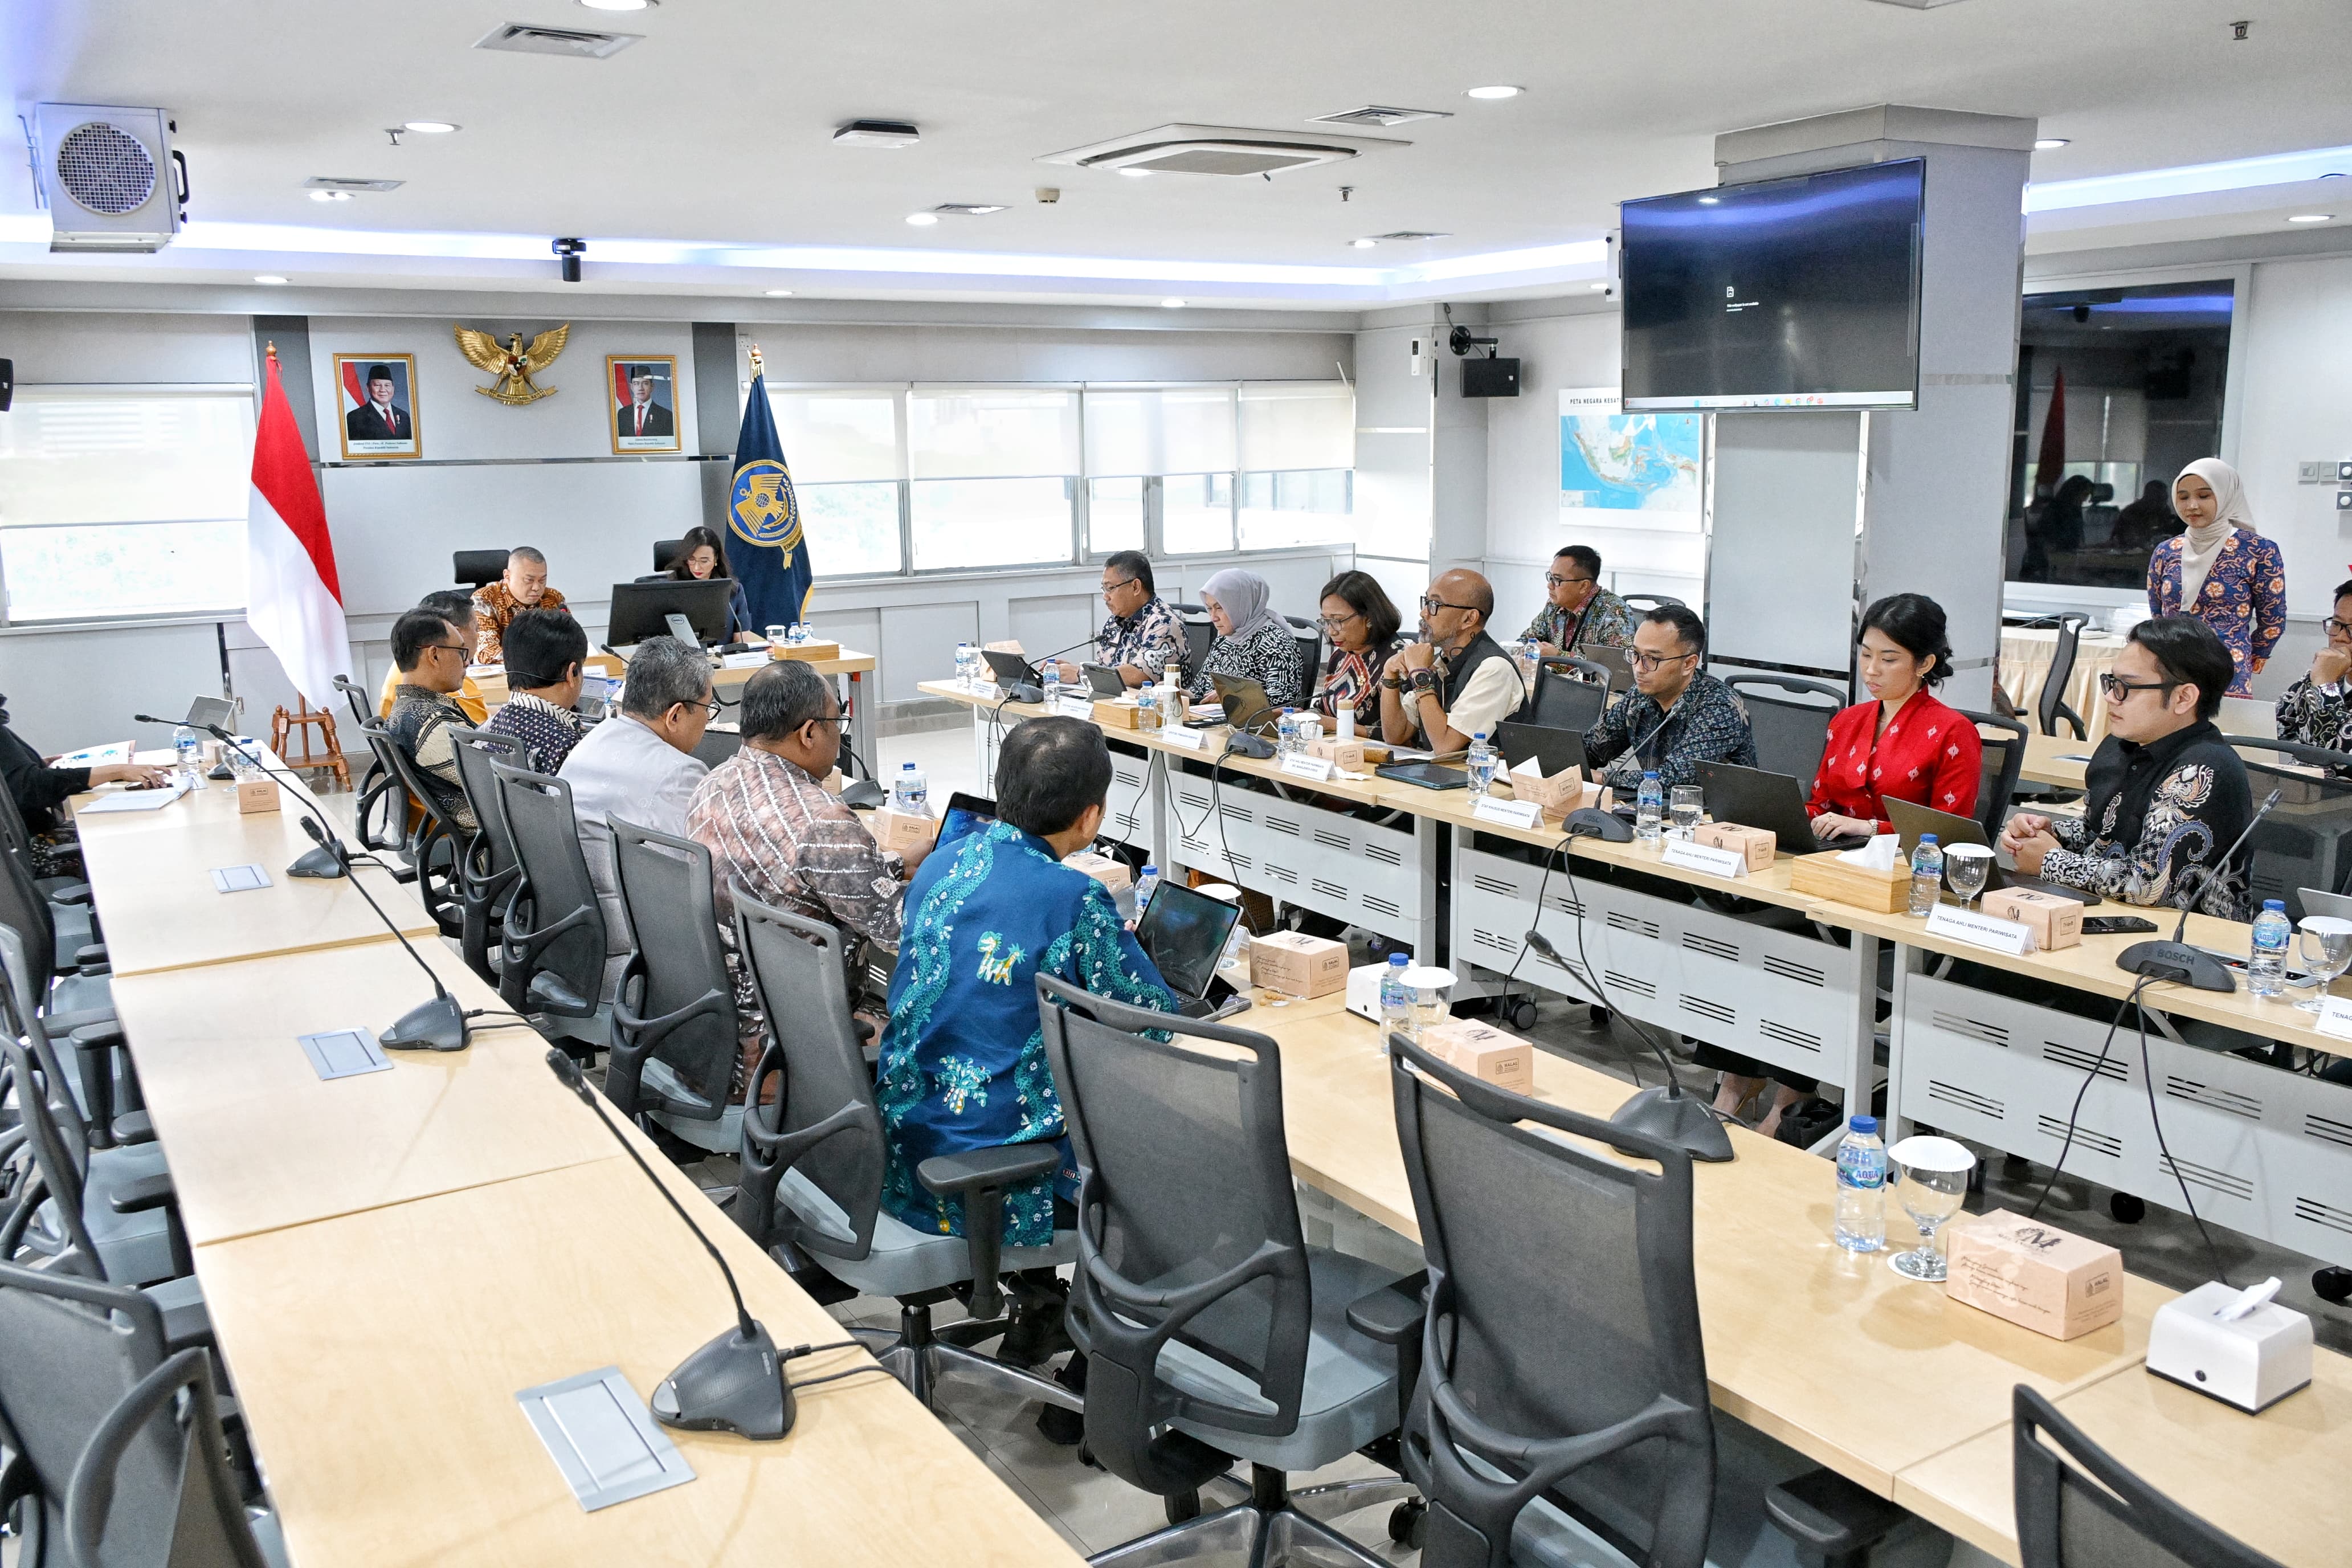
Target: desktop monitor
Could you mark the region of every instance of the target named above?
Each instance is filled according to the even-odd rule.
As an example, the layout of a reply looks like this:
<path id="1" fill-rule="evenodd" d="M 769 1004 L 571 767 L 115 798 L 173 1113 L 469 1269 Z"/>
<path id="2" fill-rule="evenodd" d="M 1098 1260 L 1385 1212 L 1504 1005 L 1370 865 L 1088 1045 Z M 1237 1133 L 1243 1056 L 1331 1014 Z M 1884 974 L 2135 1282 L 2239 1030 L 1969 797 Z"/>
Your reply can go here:
<path id="1" fill-rule="evenodd" d="M 668 580 L 616 584 L 612 586 L 607 643 L 616 647 L 628 647 L 651 637 L 668 635 L 667 616 L 683 614 L 705 646 L 726 641 L 732 579 L 703 580 Z"/>

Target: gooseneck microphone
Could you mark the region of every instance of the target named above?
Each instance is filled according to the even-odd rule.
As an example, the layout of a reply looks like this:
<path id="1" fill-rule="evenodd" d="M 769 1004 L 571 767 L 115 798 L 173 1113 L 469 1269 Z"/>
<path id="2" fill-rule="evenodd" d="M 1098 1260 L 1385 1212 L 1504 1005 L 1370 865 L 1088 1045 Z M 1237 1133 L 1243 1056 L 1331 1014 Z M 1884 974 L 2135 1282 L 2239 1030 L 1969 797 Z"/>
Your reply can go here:
<path id="1" fill-rule="evenodd" d="M 1735 1158 L 1727 1130 L 1713 1110 L 1685 1095 L 1671 1060 L 1645 1024 L 1629 1019 L 1637 1034 L 1657 1057 L 1664 1078 L 1663 1087 L 1639 1089 L 1636 1074 L 1637 1092 L 1614 1112 L 1610 1121 L 1686 1151 L 1696 1161 L 1723 1163 Z M 1608 1001 L 1580 967 L 1565 961 L 1546 935 L 1531 927 L 1524 934 L 1525 944 L 1542 957 L 1572 974 L 1581 975 L 1604 1007 Z"/>
<path id="2" fill-rule="evenodd" d="M 2185 941 L 2186 923 L 2195 899 L 2189 893 L 2176 891 L 2183 900 L 2174 935 L 2169 941 L 2145 941 L 2129 945 L 2117 957 L 2118 968 L 2147 978 L 2184 983 L 2195 988 L 2224 993 L 2234 992 L 2237 984 L 2230 967 L 2213 954 Z M 2175 886 L 2202 872 L 2200 889 L 2224 873 L 2254 829 L 2282 798 L 2283 790 L 2274 788 L 2251 818 L 2239 837 L 2225 854 L 2205 866 L 2183 868 Z"/>
<path id="3" fill-rule="evenodd" d="M 352 876 L 352 885 L 396 941 L 425 973 L 435 991 L 435 998 L 410 1010 L 377 1037 L 380 1044 L 387 1049 L 419 1049 L 449 1053 L 467 1047 L 469 1033 L 464 1010 L 408 938 L 368 890 L 362 879 Z M 320 847 L 312 853 L 328 854 L 341 868 L 338 874 L 348 875 L 350 864 L 342 842 L 306 814 L 300 821 L 304 830 Z"/>
<path id="4" fill-rule="evenodd" d="M 545 1058 L 551 1069 L 592 1110 L 708 1252 L 727 1282 L 738 1323 L 692 1353 L 656 1386 L 649 1405 L 656 1419 L 666 1426 L 688 1430 L 726 1430 L 760 1442 L 785 1436 L 794 1422 L 794 1399 L 769 1331 L 749 1313 L 733 1274 L 723 1255 L 646 1163 L 604 1107 L 601 1095 L 587 1082 L 577 1063 L 561 1048 L 550 1048 Z"/>
<path id="5" fill-rule="evenodd" d="M 300 782 L 262 762 L 257 751 L 247 751 L 237 743 L 236 737 L 217 724 L 187 725 L 186 721 L 176 721 L 134 712 L 133 721 L 160 725 L 201 728 L 223 744 L 224 753 L 235 752 L 280 785 L 281 792 L 292 798 L 308 831 L 315 840 L 333 837 L 316 817 L 300 791 L 287 786 Z M 323 847 L 307 851 L 285 868 L 288 876 L 317 879 L 333 879 L 347 875 L 347 867 L 340 856 Z"/>

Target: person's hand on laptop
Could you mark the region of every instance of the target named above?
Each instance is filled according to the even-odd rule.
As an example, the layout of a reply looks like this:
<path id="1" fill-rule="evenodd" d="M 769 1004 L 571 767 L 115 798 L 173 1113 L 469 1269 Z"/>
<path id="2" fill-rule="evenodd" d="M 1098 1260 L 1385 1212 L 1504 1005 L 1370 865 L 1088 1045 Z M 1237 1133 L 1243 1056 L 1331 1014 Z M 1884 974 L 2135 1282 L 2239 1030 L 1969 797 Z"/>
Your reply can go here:
<path id="1" fill-rule="evenodd" d="M 1874 837 L 1877 830 L 1874 822 L 1832 813 L 1824 813 L 1811 818 L 1811 827 L 1816 838 L 1826 839 L 1848 837 Z"/>
<path id="2" fill-rule="evenodd" d="M 1080 667 L 1067 660 L 1056 661 L 1058 679 L 1064 683 L 1074 683 L 1079 681 L 1084 676 Z"/>
<path id="3" fill-rule="evenodd" d="M 2013 857 L 2020 873 L 2031 877 L 2039 875 L 2043 858 L 2047 853 L 2061 847 L 2050 829 L 2050 818 L 2029 813 L 2017 813 L 2005 823 L 2000 837 L 2000 847 Z"/>

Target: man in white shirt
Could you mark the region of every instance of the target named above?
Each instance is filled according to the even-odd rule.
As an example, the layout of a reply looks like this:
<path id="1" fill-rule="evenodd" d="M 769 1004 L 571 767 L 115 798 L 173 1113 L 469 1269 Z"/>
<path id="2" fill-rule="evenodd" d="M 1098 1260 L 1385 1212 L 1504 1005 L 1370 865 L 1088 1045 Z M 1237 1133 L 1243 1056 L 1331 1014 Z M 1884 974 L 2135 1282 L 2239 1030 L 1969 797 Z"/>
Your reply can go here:
<path id="1" fill-rule="evenodd" d="M 1402 648 L 1381 672 L 1381 737 L 1392 744 L 1419 745 L 1437 754 L 1463 752 L 1480 732 L 1492 740 L 1500 722 L 1518 717 L 1529 696 L 1515 660 L 1486 631 L 1495 604 L 1492 587 L 1482 574 L 1460 568 L 1439 575 L 1421 602 L 1421 636 L 1417 641 Z"/>
<path id="2" fill-rule="evenodd" d="M 708 660 L 702 652 L 667 636 L 645 640 L 628 664 L 618 710 L 589 732 L 567 755 L 558 774 L 570 785 L 584 861 L 599 896 L 606 929 L 605 996 L 608 1000 L 634 943 L 617 887 L 608 816 L 673 836 L 686 837 L 688 805 L 709 769 L 692 754 L 716 710 Z"/>

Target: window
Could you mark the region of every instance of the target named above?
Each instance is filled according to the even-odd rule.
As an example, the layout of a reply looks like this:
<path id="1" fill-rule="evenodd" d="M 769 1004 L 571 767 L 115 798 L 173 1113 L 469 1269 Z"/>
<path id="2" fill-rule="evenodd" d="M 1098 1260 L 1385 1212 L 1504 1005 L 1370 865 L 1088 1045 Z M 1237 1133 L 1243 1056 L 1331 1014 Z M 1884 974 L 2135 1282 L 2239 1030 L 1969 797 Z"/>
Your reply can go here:
<path id="1" fill-rule="evenodd" d="M 1075 480 L 1045 478 L 914 480 L 910 499 L 911 534 L 917 570 L 927 570 L 1062 563 L 1069 561 Z"/>
<path id="2" fill-rule="evenodd" d="M 907 394 L 910 530 L 915 570 L 1061 563 L 1073 559 L 1076 479 L 1081 471 L 1078 394 L 1075 389 L 1038 386 L 916 390 Z"/>
<path id="3" fill-rule="evenodd" d="M 1088 552 L 1103 556 L 1120 550 L 1142 550 L 1146 549 L 1145 479 L 1139 478 L 1094 479 L 1088 481 Z"/>
<path id="4" fill-rule="evenodd" d="M 812 556 L 821 576 L 898 573 L 905 564 L 899 514 L 900 455 L 898 392 L 888 388 L 770 388 L 769 396 L 803 513 L 804 535 L 813 544 Z"/>
<path id="5" fill-rule="evenodd" d="M 18 389 L 14 411 L 0 422 L 0 576 L 5 576 L 7 621 L 19 622 L 239 609 L 244 605 L 246 527 L 254 419 L 250 387 L 27 387 Z"/>
<path id="6" fill-rule="evenodd" d="M 1161 548 L 1169 554 L 1198 553 L 1230 551 L 1234 548 L 1233 479 L 1229 473 L 1171 476 L 1162 479 Z"/>
<path id="7" fill-rule="evenodd" d="M 1352 538 L 1353 474 L 1349 468 L 1295 471 L 1247 473 L 1242 477 L 1238 538 L 1241 549 L 1251 550 L 1344 542 Z"/>
<path id="8" fill-rule="evenodd" d="M 814 558 L 820 577 L 898 573 L 903 562 L 899 521 L 899 486 L 895 482 L 795 484 L 795 492 L 802 512 L 804 541 L 823 541 Z"/>
<path id="9" fill-rule="evenodd" d="M 1252 383 L 1240 388 L 1238 412 L 1242 477 L 1238 543 L 1244 551 L 1341 542 L 1356 538 L 1353 519 L 1354 398 L 1345 383 Z"/>

